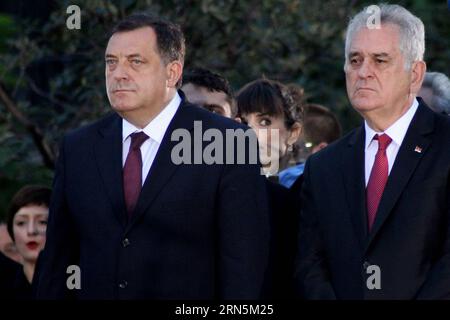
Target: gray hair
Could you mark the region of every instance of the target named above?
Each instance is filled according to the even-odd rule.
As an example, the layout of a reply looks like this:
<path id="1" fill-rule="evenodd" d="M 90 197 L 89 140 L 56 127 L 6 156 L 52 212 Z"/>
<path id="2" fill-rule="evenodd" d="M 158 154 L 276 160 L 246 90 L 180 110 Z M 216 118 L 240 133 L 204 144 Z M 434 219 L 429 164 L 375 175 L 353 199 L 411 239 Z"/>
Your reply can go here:
<path id="1" fill-rule="evenodd" d="M 430 105 L 430 107 L 438 112 L 443 112 L 450 115 L 450 80 L 445 74 L 437 72 L 426 72 L 422 86 L 424 88 L 429 88 L 432 92 L 432 99 Z"/>
<path id="2" fill-rule="evenodd" d="M 413 62 L 423 60 L 425 49 L 425 34 L 423 22 L 406 9 L 398 5 L 382 4 L 378 5 L 381 24 L 392 24 L 398 26 L 400 39 L 400 50 L 402 53 L 405 60 L 405 69 L 409 70 L 411 67 Z M 345 63 L 347 63 L 351 40 L 359 30 L 364 27 L 368 27 L 369 21 L 373 16 L 373 11 L 369 10 L 370 7 L 366 7 L 352 18 L 348 25 L 346 34 L 345 51 Z"/>

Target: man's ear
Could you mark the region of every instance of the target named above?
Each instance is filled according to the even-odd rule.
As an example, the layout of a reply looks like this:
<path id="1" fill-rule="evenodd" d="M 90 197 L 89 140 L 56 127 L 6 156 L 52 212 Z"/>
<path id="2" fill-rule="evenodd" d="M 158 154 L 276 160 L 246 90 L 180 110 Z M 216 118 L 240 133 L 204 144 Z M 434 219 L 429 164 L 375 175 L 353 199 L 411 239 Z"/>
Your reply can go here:
<path id="1" fill-rule="evenodd" d="M 423 80 L 426 72 L 426 63 L 423 61 L 417 61 L 412 64 L 411 71 L 411 86 L 410 93 L 416 95 L 419 91 L 422 85 Z"/>
<path id="2" fill-rule="evenodd" d="M 294 145 L 292 144 L 296 143 L 299 138 L 302 131 L 302 127 L 300 123 L 296 121 L 290 129 L 290 134 L 287 140 L 287 144 L 290 145 Z"/>
<path id="3" fill-rule="evenodd" d="M 169 62 L 166 67 L 167 77 L 167 86 L 175 88 L 182 75 L 183 68 L 183 64 L 180 61 L 176 60 L 175 61 Z"/>

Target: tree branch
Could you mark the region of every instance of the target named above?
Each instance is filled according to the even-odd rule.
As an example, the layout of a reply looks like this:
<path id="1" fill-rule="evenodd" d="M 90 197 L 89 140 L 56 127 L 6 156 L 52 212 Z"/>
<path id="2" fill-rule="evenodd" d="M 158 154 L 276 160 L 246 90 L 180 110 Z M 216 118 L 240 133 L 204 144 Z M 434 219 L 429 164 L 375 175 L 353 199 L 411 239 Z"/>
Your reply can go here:
<path id="1" fill-rule="evenodd" d="M 55 166 L 55 157 L 50 147 L 46 141 L 44 136 L 38 126 L 31 121 L 17 106 L 12 100 L 4 89 L 2 84 L 0 81 L 0 100 L 5 106 L 8 112 L 10 112 L 27 130 L 32 137 L 33 141 L 41 155 L 44 163 L 46 167 L 53 170 Z"/>

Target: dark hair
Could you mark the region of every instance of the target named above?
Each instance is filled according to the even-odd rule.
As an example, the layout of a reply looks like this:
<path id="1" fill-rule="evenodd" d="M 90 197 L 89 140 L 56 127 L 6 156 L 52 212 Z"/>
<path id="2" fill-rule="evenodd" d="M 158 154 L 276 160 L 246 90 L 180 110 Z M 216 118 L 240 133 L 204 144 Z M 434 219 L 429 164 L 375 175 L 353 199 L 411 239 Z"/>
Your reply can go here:
<path id="1" fill-rule="evenodd" d="M 184 64 L 185 48 L 185 39 L 180 26 L 155 15 L 146 13 L 136 13 L 127 17 L 116 24 L 110 33 L 110 37 L 116 33 L 131 31 L 145 27 L 149 27 L 153 29 L 156 35 L 157 47 L 162 60 L 165 64 L 177 60 Z M 177 87 L 181 87 L 181 80 L 177 83 Z"/>
<path id="2" fill-rule="evenodd" d="M 277 81 L 266 79 L 258 79 L 247 84 L 238 92 L 237 97 L 238 114 L 241 115 L 253 113 L 266 113 L 272 116 L 284 116 L 286 128 L 291 128 L 295 122 L 303 122 L 303 89 L 294 84 L 285 85 Z"/>
<path id="3" fill-rule="evenodd" d="M 192 68 L 186 71 L 183 76 L 183 85 L 190 83 L 197 86 L 203 87 L 211 92 L 216 91 L 225 93 L 227 102 L 230 104 L 232 116 L 236 114 L 237 110 L 234 101 L 233 92 L 229 84 L 228 80 L 221 75 L 204 68 L 196 67 L 197 68 Z"/>
<path id="4" fill-rule="evenodd" d="M 7 228 L 8 232 L 14 241 L 13 226 L 13 221 L 16 214 L 21 208 L 26 206 L 33 205 L 40 205 L 48 207 L 50 206 L 51 189 L 47 187 L 38 185 L 27 185 L 20 189 L 13 197 L 10 205 L 7 212 Z"/>
<path id="5" fill-rule="evenodd" d="M 304 106 L 305 114 L 303 126 L 303 129 L 305 140 L 314 144 L 315 145 L 319 144 L 322 142 L 331 143 L 336 140 L 340 138 L 342 131 L 340 124 L 336 116 L 327 108 L 318 104 L 307 104 Z"/>

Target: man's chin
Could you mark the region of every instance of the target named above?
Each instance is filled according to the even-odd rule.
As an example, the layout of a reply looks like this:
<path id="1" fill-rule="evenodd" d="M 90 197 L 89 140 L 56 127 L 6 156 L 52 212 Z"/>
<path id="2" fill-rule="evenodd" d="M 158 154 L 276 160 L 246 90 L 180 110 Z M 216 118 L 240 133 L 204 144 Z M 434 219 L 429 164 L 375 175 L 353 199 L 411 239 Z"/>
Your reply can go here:
<path id="1" fill-rule="evenodd" d="M 355 110 L 361 113 L 369 112 L 370 111 L 377 108 L 377 102 L 376 104 L 373 100 L 367 99 L 363 98 L 365 99 L 353 99 L 351 102 L 352 105 Z"/>
<path id="2" fill-rule="evenodd" d="M 136 106 L 135 105 L 125 104 L 120 103 L 118 104 L 113 104 L 111 105 L 113 110 L 119 113 L 124 113 L 135 110 L 136 108 Z"/>

